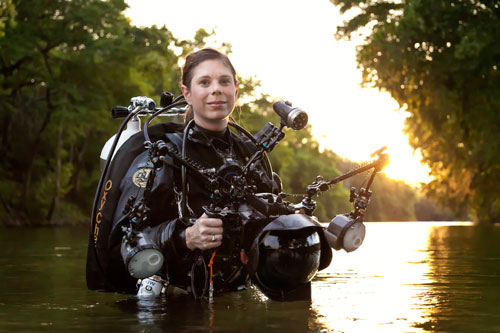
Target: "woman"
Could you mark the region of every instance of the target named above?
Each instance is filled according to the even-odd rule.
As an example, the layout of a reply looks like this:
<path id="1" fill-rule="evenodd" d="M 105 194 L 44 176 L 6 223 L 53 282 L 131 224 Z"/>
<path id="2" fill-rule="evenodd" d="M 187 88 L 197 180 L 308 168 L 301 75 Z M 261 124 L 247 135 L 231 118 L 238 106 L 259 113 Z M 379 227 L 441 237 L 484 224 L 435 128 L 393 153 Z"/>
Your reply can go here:
<path id="1" fill-rule="evenodd" d="M 187 171 L 183 176 L 183 166 L 171 159 L 157 171 L 151 193 L 146 203 L 149 210 L 147 214 L 148 227 L 142 231 L 161 249 L 165 260 L 160 274 L 172 284 L 191 291 L 195 296 L 206 291 L 207 267 L 213 250 L 221 246 L 224 232 L 222 219 L 206 215 L 206 207 L 210 206 L 213 189 L 195 172 Z M 228 163 L 243 165 L 258 149 L 248 138 L 236 135 L 227 128 L 238 94 L 238 83 L 235 70 L 227 56 L 215 50 L 206 48 L 188 55 L 182 74 L 182 92 L 189 107 L 186 116 L 187 132 L 184 125 L 172 123 L 161 124 L 151 129 L 152 137 L 166 141 L 196 165 L 206 169 L 217 169 Z M 146 180 L 153 167 L 146 150 L 137 155 L 120 182 L 120 186 L 109 186 L 109 193 L 104 193 L 103 198 L 119 198 L 116 205 L 106 203 L 102 214 L 112 222 L 109 231 L 103 226 L 98 236 L 94 231 L 95 252 L 89 249 L 87 264 L 87 284 L 90 289 L 101 289 L 135 293 L 136 279 L 131 278 L 124 266 L 120 250 L 124 233 L 123 228 L 129 225 L 131 207 L 142 199 Z M 246 284 L 248 277 L 243 263 L 221 250 L 213 261 L 213 280 L 216 291 L 235 290 Z M 273 179 L 270 168 L 258 163 L 259 177 L 255 186 L 258 192 L 277 193 L 280 187 Z M 144 140 L 142 134 L 138 134 L 118 150 L 109 174 L 118 174 L 121 167 L 119 155 L 136 150 Z M 113 207 L 113 212 L 105 212 L 106 207 Z"/>
<path id="2" fill-rule="evenodd" d="M 212 49 L 205 49 L 188 56 L 183 72 L 181 89 L 189 108 L 187 119 L 192 117 L 196 125 L 210 135 L 221 136 L 227 131 L 228 122 L 237 99 L 239 83 L 236 78 L 236 73 L 228 58 Z M 223 229 L 221 219 L 210 218 L 204 213 L 193 226 L 187 228 L 185 233 L 186 245 L 190 250 L 215 248 L 221 245 Z"/>

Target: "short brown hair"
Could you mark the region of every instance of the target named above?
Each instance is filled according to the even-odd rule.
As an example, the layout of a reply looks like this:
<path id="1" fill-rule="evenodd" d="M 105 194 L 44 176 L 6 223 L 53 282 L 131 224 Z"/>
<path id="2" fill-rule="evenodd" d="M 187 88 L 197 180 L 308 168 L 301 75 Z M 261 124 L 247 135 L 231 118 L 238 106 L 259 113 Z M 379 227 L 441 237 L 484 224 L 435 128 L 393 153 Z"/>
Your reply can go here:
<path id="1" fill-rule="evenodd" d="M 214 49 L 210 48 L 205 48 L 198 51 L 190 53 L 187 57 L 185 64 L 181 72 L 181 84 L 185 86 L 190 89 L 194 71 L 197 66 L 203 62 L 209 60 L 219 60 L 223 62 L 230 70 L 233 75 L 234 83 L 237 84 L 236 72 L 231 62 L 228 57 L 224 54 Z M 193 118 L 193 112 L 190 107 L 185 115 L 185 121 L 187 122 Z"/>

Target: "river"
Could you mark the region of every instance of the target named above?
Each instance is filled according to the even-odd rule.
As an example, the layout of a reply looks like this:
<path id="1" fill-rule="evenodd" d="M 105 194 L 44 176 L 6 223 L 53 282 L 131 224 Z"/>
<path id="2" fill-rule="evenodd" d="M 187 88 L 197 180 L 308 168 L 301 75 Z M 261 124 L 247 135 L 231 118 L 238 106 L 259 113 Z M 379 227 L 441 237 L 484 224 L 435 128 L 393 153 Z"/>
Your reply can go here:
<path id="1" fill-rule="evenodd" d="M 0 228 L 0 332 L 37 331 L 106 331 L 137 332 L 222 331 L 359 332 L 500 332 L 500 226 L 481 227 L 462 222 L 401 222 L 397 223 L 367 223 L 367 236 L 361 248 L 351 253 L 335 252 L 330 266 L 318 274 L 312 283 L 312 301 L 280 302 L 271 301 L 255 289 L 216 297 L 214 304 L 195 300 L 181 293 L 154 300 L 139 300 L 129 295 L 87 291 L 85 284 L 85 264 L 88 234 L 87 227 L 74 227 Z"/>

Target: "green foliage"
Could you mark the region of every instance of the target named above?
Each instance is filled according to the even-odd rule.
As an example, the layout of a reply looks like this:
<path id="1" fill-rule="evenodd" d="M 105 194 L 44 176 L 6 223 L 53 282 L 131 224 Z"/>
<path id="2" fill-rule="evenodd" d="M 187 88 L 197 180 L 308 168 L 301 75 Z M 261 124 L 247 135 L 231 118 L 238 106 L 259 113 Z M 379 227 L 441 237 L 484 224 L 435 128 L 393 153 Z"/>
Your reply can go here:
<path id="1" fill-rule="evenodd" d="M 12 1 L 13 0 L 2 0 L 0 3 L 0 38 L 4 36 L 5 34 L 4 32 L 6 25 L 14 25 L 15 23 L 15 18 L 16 12 L 15 7 Z"/>
<path id="2" fill-rule="evenodd" d="M 417 201 L 416 191 L 402 181 L 397 181 L 391 180 L 382 174 L 377 175 L 372 188 L 373 195 L 366 213 L 366 221 L 413 221 L 417 220 L 415 209 L 415 205 Z"/>
<path id="3" fill-rule="evenodd" d="M 468 216 L 457 216 L 451 209 L 439 207 L 439 205 L 434 201 L 430 199 L 426 198 L 422 196 L 418 196 L 417 202 L 415 204 L 415 213 L 417 221 L 441 221 L 462 220 L 466 220 Z"/>
<path id="4" fill-rule="evenodd" d="M 473 214 L 478 221 L 500 221 L 500 197 L 497 185 L 500 181 L 500 127 L 498 112 L 500 108 L 500 47 L 497 41 L 500 31 L 500 4 L 495 1 L 456 1 L 448 2 L 427 0 L 407 1 L 397 4 L 387 1 L 331 1 L 345 11 L 354 8 L 360 13 L 337 30 L 337 37 L 350 38 L 363 27 L 368 26 L 373 28 L 359 48 L 357 59 L 363 74 L 363 83 L 389 92 L 411 115 L 406 122 L 406 129 L 412 146 L 421 150 L 424 162 L 429 165 L 434 180 L 424 187 L 427 193 L 450 207 L 459 215 Z"/>
<path id="5" fill-rule="evenodd" d="M 142 94 L 159 95 L 165 89 L 175 89 L 178 76 L 177 57 L 168 46 L 177 42 L 166 28 L 155 28 L 141 29 L 131 26 L 122 13 L 126 6 L 124 1 L 39 1 L 35 3 L 20 0 L 13 2 L 17 13 L 15 25 L 6 25 L 4 38 L 0 38 L 0 115 L 2 130 L 0 153 L 3 157 L 3 173 L 0 186 L 11 188 L 14 183 L 16 189 L 8 194 L 2 193 L 1 202 L 3 209 L 11 219 L 28 219 L 51 220 L 54 213 L 53 207 L 61 198 L 72 197 L 82 210 L 88 211 L 96 183 L 99 151 L 116 126 L 109 116 L 110 106 L 120 103 L 126 104 L 130 97 Z M 64 124 L 64 134 L 58 135 L 60 124 Z"/>
<path id="6" fill-rule="evenodd" d="M 109 110 L 112 105 L 127 105 L 131 96 L 147 95 L 158 101 L 162 91 L 171 91 L 178 96 L 180 76 L 179 65 L 189 52 L 204 47 L 206 38 L 214 35 L 200 28 L 192 40 L 177 40 L 166 27 L 139 28 L 132 26 L 122 13 L 126 6 L 124 0 L 108 0 L 36 1 L 15 0 L 4 2 L 0 5 L 0 75 L 0 153 L 2 157 L 0 168 L 0 223 L 71 223 L 87 219 L 99 175 L 99 154 L 105 142 L 117 129 L 119 122 L 110 118 Z M 341 161 L 336 154 L 327 150 L 321 151 L 309 128 L 301 131 L 286 130 L 286 137 L 270 155 L 274 170 L 281 175 L 285 192 L 300 194 L 319 174 L 330 180 L 340 174 L 339 167 Z M 255 88 L 260 84 L 255 78 L 240 78 L 240 105 L 233 117 L 255 134 L 267 122 L 278 123 L 279 119 L 272 110 L 272 99 L 268 96 L 255 96 Z M 338 185 L 318 198 L 317 216 L 324 222 L 339 213 L 344 213 L 353 209 L 348 201 L 348 192 L 344 186 Z M 229 54 L 230 44 L 222 44 L 219 48 Z M 299 196 L 289 198 L 297 202 L 301 200 Z"/>

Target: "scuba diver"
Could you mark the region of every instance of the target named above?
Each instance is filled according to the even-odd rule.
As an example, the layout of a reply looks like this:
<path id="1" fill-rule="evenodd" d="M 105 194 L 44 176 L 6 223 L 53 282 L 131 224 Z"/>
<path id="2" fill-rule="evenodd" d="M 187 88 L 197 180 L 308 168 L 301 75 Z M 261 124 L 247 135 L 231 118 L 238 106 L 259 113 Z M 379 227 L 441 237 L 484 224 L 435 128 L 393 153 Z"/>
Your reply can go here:
<path id="1" fill-rule="evenodd" d="M 333 227 L 326 229 L 311 216 L 316 204 L 310 197 L 335 183 L 318 180 L 308 187 L 307 196 L 298 206 L 282 201 L 280 179 L 273 171 L 266 155 L 284 135 L 281 129 L 286 125 L 297 130 L 307 125 L 307 113 L 280 102 L 273 107 L 283 119 L 280 130 L 270 123 L 254 137 L 234 122 L 231 117 L 238 95 L 239 83 L 236 78 L 236 71 L 227 56 L 213 49 L 206 48 L 188 55 L 181 74 L 181 91 L 188 106 L 184 124 L 171 122 L 154 125 L 130 137 L 111 158 L 109 170 L 104 169 L 94 204 L 87 260 L 87 287 L 92 290 L 132 293 L 157 286 L 176 286 L 188 291 L 196 298 L 205 297 L 212 299 L 214 293 L 246 289 L 251 281 L 269 298 L 281 300 L 310 298 L 310 282 L 318 270 L 326 268 L 331 260 L 331 248 L 352 251 L 361 245 L 364 235 L 361 213 L 369 202 L 369 190 L 354 196 L 359 206 L 352 215 L 338 215 Z M 234 126 L 241 136 L 228 129 L 228 125 Z M 151 102 L 147 99 L 141 101 L 143 106 Z M 173 98 L 166 104 L 175 105 Z"/>

